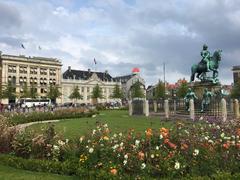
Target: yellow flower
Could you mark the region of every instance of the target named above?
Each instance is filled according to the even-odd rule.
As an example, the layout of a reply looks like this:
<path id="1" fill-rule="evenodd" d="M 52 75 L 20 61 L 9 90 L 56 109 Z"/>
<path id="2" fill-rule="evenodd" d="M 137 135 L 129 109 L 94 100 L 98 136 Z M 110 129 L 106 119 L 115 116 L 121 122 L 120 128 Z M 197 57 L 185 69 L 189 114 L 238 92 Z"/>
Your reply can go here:
<path id="1" fill-rule="evenodd" d="M 109 137 L 105 136 L 102 138 L 107 141 L 109 140 Z"/>

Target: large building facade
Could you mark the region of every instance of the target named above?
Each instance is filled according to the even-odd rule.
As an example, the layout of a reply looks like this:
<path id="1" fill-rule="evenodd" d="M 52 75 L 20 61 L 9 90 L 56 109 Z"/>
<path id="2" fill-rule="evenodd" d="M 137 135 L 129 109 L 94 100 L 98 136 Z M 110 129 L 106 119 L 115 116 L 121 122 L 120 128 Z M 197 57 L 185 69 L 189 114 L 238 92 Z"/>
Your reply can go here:
<path id="1" fill-rule="evenodd" d="M 237 84 L 235 83 L 240 82 L 240 66 L 233 66 L 233 70 L 232 68 L 233 74 L 233 78 L 234 84 Z"/>
<path id="2" fill-rule="evenodd" d="M 61 89 L 61 66 L 62 66 L 61 62 L 57 59 L 52 58 L 34 57 L 18 56 L 2 54 L 0 51 L 0 78 L 1 90 L 4 90 L 10 83 L 14 89 L 16 93 L 16 98 L 10 101 L 15 102 L 20 98 L 23 91 L 24 87 L 34 87 L 37 93 L 38 97 L 46 97 L 50 85 L 56 86 Z M 9 99 L 2 99 L 2 104 L 9 104 Z M 57 102 L 60 103 L 62 99 L 57 99 Z"/>
<path id="3" fill-rule="evenodd" d="M 74 87 L 78 86 L 80 93 L 83 97 L 82 99 L 77 100 L 77 103 L 80 103 L 91 104 L 93 101 L 91 97 L 92 93 L 94 87 L 98 84 L 102 90 L 103 96 L 104 98 L 98 100 L 99 103 L 112 102 L 116 100 L 111 98 L 115 85 L 118 84 L 121 88 L 121 83 L 117 82 L 115 82 L 111 76 L 107 71 L 103 72 L 97 72 L 91 71 L 89 68 L 87 71 L 79 70 L 74 70 L 69 66 L 67 70 L 63 73 L 62 80 L 62 103 L 67 103 L 72 101 L 69 97 L 70 95 L 73 91 Z"/>

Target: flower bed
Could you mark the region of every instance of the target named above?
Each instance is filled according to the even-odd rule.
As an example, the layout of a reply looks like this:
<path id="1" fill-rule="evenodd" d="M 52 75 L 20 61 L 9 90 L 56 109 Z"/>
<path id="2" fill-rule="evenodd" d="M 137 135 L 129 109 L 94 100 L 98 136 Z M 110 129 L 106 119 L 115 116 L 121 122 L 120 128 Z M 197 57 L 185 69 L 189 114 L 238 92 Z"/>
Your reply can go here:
<path id="1" fill-rule="evenodd" d="M 144 134 L 137 133 L 132 128 L 126 133 L 121 133 L 112 134 L 107 124 L 100 124 L 88 134 L 76 140 L 69 140 L 55 133 L 53 125 L 51 126 L 41 134 L 36 134 L 28 132 L 16 135 L 8 144 L 12 144 L 5 153 L 10 153 L 25 159 L 18 160 L 10 160 L 8 164 L 15 166 L 19 163 L 19 167 L 27 169 L 44 171 L 70 175 L 78 175 L 82 177 L 108 178 L 112 177 L 133 178 L 176 178 L 202 176 L 217 177 L 239 177 L 240 169 L 240 124 L 235 122 L 224 124 L 190 122 L 188 123 L 176 122 L 175 126 L 170 129 L 162 127 L 158 129 L 147 129 Z M 6 159 L 13 159 L 17 157 L 8 157 L 3 161 L 9 161 Z"/>
<path id="2" fill-rule="evenodd" d="M 32 122 L 49 120 L 64 119 L 75 118 L 90 117 L 94 114 L 96 114 L 96 112 L 94 111 L 84 111 L 84 109 L 78 108 L 73 108 L 69 109 L 57 110 L 53 112 L 40 112 L 22 113 L 21 114 L 17 113 L 7 113 L 3 115 L 8 119 L 10 123 L 16 125 L 16 124 L 20 124 Z"/>

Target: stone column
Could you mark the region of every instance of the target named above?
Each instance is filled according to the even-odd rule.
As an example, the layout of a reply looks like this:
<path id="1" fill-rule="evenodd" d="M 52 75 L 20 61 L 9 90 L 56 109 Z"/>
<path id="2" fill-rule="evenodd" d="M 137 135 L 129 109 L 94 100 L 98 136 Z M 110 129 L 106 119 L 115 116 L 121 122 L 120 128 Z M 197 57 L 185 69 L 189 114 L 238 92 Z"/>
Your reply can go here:
<path id="1" fill-rule="evenodd" d="M 222 97 L 221 104 L 221 110 L 222 116 L 224 123 L 227 119 L 227 109 L 226 100 L 223 98 Z"/>
<path id="2" fill-rule="evenodd" d="M 128 101 L 129 109 L 129 116 L 132 116 L 133 111 L 132 102 L 131 100 Z"/>
<path id="3" fill-rule="evenodd" d="M 176 115 L 176 112 L 177 106 L 175 98 L 173 102 L 174 104 L 173 103 L 174 108 L 173 106 L 174 110 L 174 115 Z"/>
<path id="4" fill-rule="evenodd" d="M 145 100 L 145 116 L 147 116 L 148 118 L 149 114 L 149 101 L 147 100 Z"/>
<path id="5" fill-rule="evenodd" d="M 239 110 L 239 102 L 236 98 L 234 101 L 234 114 L 236 118 L 239 118 L 240 117 Z"/>
<path id="6" fill-rule="evenodd" d="M 156 113 L 157 111 L 157 101 L 153 101 L 154 112 Z"/>
<path id="7" fill-rule="evenodd" d="M 169 117 L 169 102 L 166 98 L 166 100 L 164 100 L 164 104 L 165 118 L 168 119 Z"/>
<path id="8" fill-rule="evenodd" d="M 195 113 L 194 100 L 192 99 L 190 99 L 189 104 L 190 115 L 190 119 L 194 120 L 195 118 Z"/>
<path id="9" fill-rule="evenodd" d="M 230 102 L 230 112 L 234 112 L 234 103 L 235 103 L 233 99 L 231 99 Z"/>
<path id="10" fill-rule="evenodd" d="M 145 101 L 147 100 L 144 100 L 143 103 L 143 113 L 145 116 L 146 112 L 146 102 Z"/>

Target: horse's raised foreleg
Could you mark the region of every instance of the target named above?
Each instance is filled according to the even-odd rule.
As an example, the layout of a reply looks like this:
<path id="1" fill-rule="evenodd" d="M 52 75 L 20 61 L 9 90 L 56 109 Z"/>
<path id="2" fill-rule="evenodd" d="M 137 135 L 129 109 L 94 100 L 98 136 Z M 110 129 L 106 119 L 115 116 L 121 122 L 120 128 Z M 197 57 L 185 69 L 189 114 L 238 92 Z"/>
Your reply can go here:
<path id="1" fill-rule="evenodd" d="M 193 65 L 191 69 L 191 82 L 194 81 L 195 77 L 195 72 L 196 74 L 197 69 L 196 65 Z"/>

